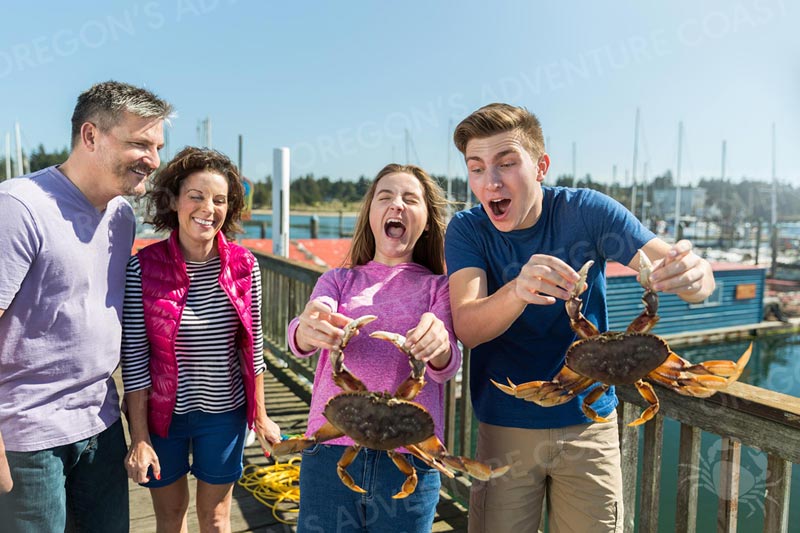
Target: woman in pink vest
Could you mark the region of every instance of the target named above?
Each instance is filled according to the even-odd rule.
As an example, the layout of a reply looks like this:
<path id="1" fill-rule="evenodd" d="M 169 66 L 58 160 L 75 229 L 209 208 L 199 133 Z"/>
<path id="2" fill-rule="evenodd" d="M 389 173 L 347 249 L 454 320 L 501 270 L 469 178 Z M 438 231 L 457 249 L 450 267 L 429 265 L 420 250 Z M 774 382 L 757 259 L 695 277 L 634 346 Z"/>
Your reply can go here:
<path id="1" fill-rule="evenodd" d="M 444 425 L 444 383 L 457 373 L 462 358 L 452 328 L 447 278 L 444 274 L 445 201 L 440 188 L 423 169 L 412 165 L 389 164 L 378 173 L 362 204 L 350 249 L 350 267 L 330 270 L 321 275 L 302 314 L 291 322 L 288 331 L 290 348 L 297 357 L 307 357 L 322 349 L 315 375 L 307 434 L 313 434 L 327 422 L 322 412 L 329 399 L 343 390 L 334 383 L 328 352 L 340 346 L 344 328 L 352 318 L 375 314 L 378 318 L 361 329 L 360 334 L 349 340 L 346 352 L 346 367 L 372 391 L 394 391 L 410 376 L 409 361 L 393 344 L 369 337 L 371 331 L 382 330 L 404 334 L 413 357 L 427 364 L 426 384 L 413 400 L 426 408 L 433 418 L 436 435 L 442 440 Z M 403 499 L 392 498 L 406 482 L 406 475 L 398 469 L 389 453 L 360 447 L 347 470 L 364 493 L 355 492 L 343 484 L 337 473 L 337 464 L 347 449 L 355 443 L 349 437 L 339 437 L 303 450 L 300 480 L 300 509 L 297 533 L 316 531 L 359 532 L 398 531 L 430 533 L 442 483 L 438 471 L 402 449 L 404 459 L 415 468 L 418 481 L 415 491 Z"/>
<path id="2" fill-rule="evenodd" d="M 131 439 L 126 465 L 130 479 L 151 489 L 158 531 L 186 531 L 189 496 L 187 475 L 190 470 L 197 479 L 197 513 L 201 531 L 229 531 L 233 483 L 240 478 L 247 426 L 253 428 L 263 445 L 280 441 L 280 428 L 267 417 L 264 402 L 263 373 L 265 369 L 260 311 L 261 293 L 260 270 L 252 253 L 228 240 L 240 227 L 238 223 L 244 204 L 244 190 L 237 169 L 227 157 L 213 150 L 185 147 L 156 177 L 148 197 L 148 212 L 156 230 L 171 230 L 170 237 L 143 249 L 128 262 L 123 316 L 122 367 Z"/>

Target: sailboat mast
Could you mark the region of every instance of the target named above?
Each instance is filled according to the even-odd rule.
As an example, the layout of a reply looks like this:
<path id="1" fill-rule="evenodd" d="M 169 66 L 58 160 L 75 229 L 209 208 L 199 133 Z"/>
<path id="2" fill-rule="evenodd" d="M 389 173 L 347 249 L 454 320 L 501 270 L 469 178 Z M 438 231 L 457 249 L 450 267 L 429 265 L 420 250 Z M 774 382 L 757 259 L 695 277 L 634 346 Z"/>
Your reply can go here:
<path id="1" fill-rule="evenodd" d="M 452 204 L 453 200 L 452 195 L 452 185 L 450 161 L 451 149 L 450 133 L 452 130 L 452 119 L 448 119 L 448 124 L 446 140 L 446 175 L 447 197 L 447 220 L 449 221 L 452 216 L 452 211 L 453 207 Z"/>
<path id="2" fill-rule="evenodd" d="M 638 159 L 638 147 L 639 129 L 640 111 L 637 106 L 635 117 L 634 145 L 633 154 L 632 177 L 631 200 L 631 211 L 635 216 L 636 199 L 637 195 L 636 174 Z"/>
<path id="3" fill-rule="evenodd" d="M 677 162 L 675 182 L 676 193 L 675 198 L 675 242 L 678 241 L 680 233 L 679 229 L 680 223 L 680 213 L 681 207 L 680 186 L 681 161 L 682 151 L 683 125 L 682 120 L 679 122 L 678 137 L 678 143 Z"/>
<path id="4" fill-rule="evenodd" d="M 5 145 L 5 179 L 11 179 L 11 136 L 10 132 L 6 132 Z"/>
<path id="5" fill-rule="evenodd" d="M 773 121 L 772 126 L 772 180 L 771 203 L 771 223 L 774 229 L 777 224 L 777 189 L 776 166 L 776 133 L 775 124 Z"/>
<path id="6" fill-rule="evenodd" d="M 21 132 L 19 122 L 15 122 L 16 147 L 17 159 L 16 163 L 16 167 L 17 171 L 16 175 L 20 176 L 24 174 L 22 157 Z"/>
<path id="7" fill-rule="evenodd" d="M 577 187 L 576 161 L 576 143 L 574 140 L 572 143 L 572 182 L 571 187 Z"/>
<path id="8" fill-rule="evenodd" d="M 641 208 L 640 219 L 644 224 L 646 221 L 646 213 L 647 187 L 648 163 L 644 161 L 643 167 L 641 195 Z"/>

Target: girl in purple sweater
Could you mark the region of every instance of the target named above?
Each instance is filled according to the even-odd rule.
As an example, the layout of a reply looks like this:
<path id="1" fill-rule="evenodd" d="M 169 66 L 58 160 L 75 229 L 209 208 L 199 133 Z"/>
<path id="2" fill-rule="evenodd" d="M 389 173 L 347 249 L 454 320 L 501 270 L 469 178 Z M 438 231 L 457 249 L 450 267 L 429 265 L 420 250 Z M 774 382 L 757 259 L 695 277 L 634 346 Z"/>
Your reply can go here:
<path id="1" fill-rule="evenodd" d="M 381 169 L 368 191 L 359 214 L 349 256 L 350 268 L 332 269 L 321 276 L 302 314 L 291 321 L 288 332 L 290 348 L 297 357 L 307 357 L 322 349 L 315 376 L 307 434 L 312 434 L 327 421 L 321 412 L 329 399 L 342 391 L 333 381 L 328 352 L 340 345 L 344 327 L 351 319 L 369 314 L 378 316 L 348 343 L 345 355 L 347 367 L 372 391 L 394 391 L 409 375 L 409 361 L 392 344 L 368 336 L 371 331 L 384 330 L 405 334 L 412 356 L 427 363 L 427 384 L 414 401 L 424 406 L 434 419 L 437 437 L 443 438 L 444 383 L 455 375 L 462 360 L 453 331 L 443 253 L 445 200 L 439 187 L 424 170 L 416 166 L 391 164 Z M 391 498 L 406 479 L 385 452 L 362 447 L 347 471 L 367 493 L 353 492 L 338 479 L 336 464 L 352 440 L 343 436 L 303 451 L 300 485 L 301 498 L 298 531 L 384 531 L 431 532 L 440 486 L 440 473 L 406 452 L 404 457 L 416 468 L 419 480 L 416 491 L 405 499 Z"/>

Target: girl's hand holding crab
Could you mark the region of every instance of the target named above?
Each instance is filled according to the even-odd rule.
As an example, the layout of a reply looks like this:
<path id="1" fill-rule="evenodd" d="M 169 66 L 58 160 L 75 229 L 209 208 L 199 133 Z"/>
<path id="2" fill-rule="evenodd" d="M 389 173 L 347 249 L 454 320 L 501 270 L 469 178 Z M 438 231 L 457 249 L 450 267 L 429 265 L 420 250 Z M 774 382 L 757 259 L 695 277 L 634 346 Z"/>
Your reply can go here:
<path id="1" fill-rule="evenodd" d="M 426 312 L 420 318 L 418 325 L 407 332 L 405 347 L 415 359 L 428 363 L 434 368 L 443 368 L 449 363 L 451 355 L 450 336 L 443 322 L 431 312 Z"/>
<path id="2" fill-rule="evenodd" d="M 333 312 L 328 305 L 319 300 L 310 300 L 299 317 L 299 324 L 295 334 L 295 338 L 298 348 L 306 352 L 318 349 L 334 350 L 339 348 L 344 332 L 342 328 L 352 320 L 343 314 Z"/>

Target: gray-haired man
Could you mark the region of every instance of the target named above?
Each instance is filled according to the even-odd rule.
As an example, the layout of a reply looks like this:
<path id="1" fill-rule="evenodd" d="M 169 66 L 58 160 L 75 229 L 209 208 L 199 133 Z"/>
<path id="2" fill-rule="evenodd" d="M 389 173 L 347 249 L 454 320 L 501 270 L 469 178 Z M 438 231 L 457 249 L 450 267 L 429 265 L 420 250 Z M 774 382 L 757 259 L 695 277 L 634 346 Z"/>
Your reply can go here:
<path id="1" fill-rule="evenodd" d="M 158 150 L 163 146 L 163 124 L 172 112 L 172 106 L 145 89 L 111 81 L 95 85 L 79 96 L 72 119 L 72 149 L 67 162 L 0 184 L 0 272 L 0 438 L 0 495 L 0 510 L 4 532 L 63 532 L 68 525 L 79 531 L 116 532 L 129 530 L 127 477 L 123 462 L 126 451 L 117 393 L 111 375 L 119 363 L 125 268 L 133 243 L 135 220 L 130 204 L 119 196 L 144 193 L 144 181 L 160 164 Z"/>

